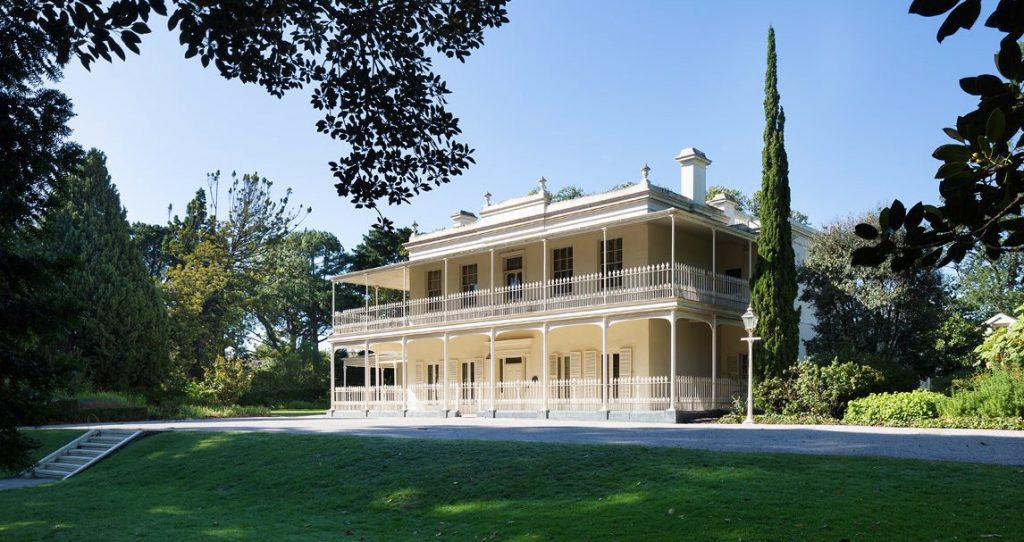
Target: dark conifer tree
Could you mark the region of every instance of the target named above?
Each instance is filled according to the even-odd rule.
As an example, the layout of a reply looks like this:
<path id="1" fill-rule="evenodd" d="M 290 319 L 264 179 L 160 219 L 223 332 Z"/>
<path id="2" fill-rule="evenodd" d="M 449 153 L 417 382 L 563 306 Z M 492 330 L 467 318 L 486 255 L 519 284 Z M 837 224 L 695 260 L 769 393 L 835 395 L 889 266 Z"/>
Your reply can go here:
<path id="1" fill-rule="evenodd" d="M 799 310 L 794 307 L 797 294 L 797 280 L 790 219 L 791 214 L 788 163 L 784 140 L 785 115 L 780 103 L 780 97 L 777 86 L 777 64 L 774 29 L 770 27 L 768 37 L 767 67 L 765 85 L 765 104 L 766 124 L 764 135 L 762 187 L 762 200 L 760 212 L 760 231 L 758 239 L 758 259 L 752 281 L 752 306 L 759 319 L 757 334 L 763 339 L 756 344 L 755 367 L 760 376 L 779 376 L 783 370 L 796 362 L 799 351 Z"/>
<path id="2" fill-rule="evenodd" d="M 67 337 L 65 347 L 69 353 L 80 360 L 85 380 L 99 390 L 129 391 L 155 395 L 163 382 L 168 366 L 168 328 L 166 312 L 156 284 L 149 274 L 140 248 L 131 237 L 129 224 L 115 187 L 111 183 L 103 153 L 94 149 L 89 151 L 75 173 L 69 176 L 56 192 L 57 207 L 45 218 L 45 226 L 53 235 L 55 252 L 73 257 L 77 262 L 61 286 L 62 295 L 78 306 L 79 320 Z"/>

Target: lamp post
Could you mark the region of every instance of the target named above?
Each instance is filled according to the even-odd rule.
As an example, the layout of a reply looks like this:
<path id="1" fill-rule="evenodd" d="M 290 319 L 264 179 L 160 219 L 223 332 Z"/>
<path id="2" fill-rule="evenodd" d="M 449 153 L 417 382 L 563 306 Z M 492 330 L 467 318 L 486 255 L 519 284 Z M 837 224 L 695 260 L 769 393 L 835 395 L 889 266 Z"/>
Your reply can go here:
<path id="1" fill-rule="evenodd" d="M 748 336 L 742 340 L 748 342 L 748 373 L 747 408 L 747 414 L 743 424 L 754 424 L 753 411 L 753 342 L 762 339 L 759 337 L 754 337 L 753 334 L 756 328 L 758 321 L 757 315 L 753 312 L 752 307 L 748 305 L 746 312 L 741 316 L 743 324 Z"/>

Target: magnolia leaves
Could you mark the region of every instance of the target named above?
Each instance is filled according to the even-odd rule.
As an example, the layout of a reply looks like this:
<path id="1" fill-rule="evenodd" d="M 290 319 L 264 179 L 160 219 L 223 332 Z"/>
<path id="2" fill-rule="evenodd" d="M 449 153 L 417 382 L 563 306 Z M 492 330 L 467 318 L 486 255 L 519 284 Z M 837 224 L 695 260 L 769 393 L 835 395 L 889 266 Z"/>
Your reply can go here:
<path id="1" fill-rule="evenodd" d="M 961 261 L 974 247 L 980 245 L 989 259 L 996 259 L 1007 251 L 1024 251 L 1024 220 L 1021 216 L 1024 188 L 1021 167 L 1024 162 L 1024 136 L 1019 135 L 1024 125 L 1024 95 L 1020 86 L 1024 76 L 1024 57 L 1017 43 L 1024 33 L 1024 1 L 1001 0 L 984 25 L 1007 33 L 996 56 L 996 66 L 1001 76 L 986 74 L 961 79 L 960 86 L 968 94 L 979 98 L 977 109 L 957 118 L 956 126 L 942 130 L 953 141 L 936 148 L 932 156 L 942 162 L 935 174 L 942 203 L 936 206 L 918 203 L 908 209 L 898 199 L 880 212 L 876 224 L 861 224 L 856 227 L 857 236 L 877 243 L 854 251 L 853 262 L 858 265 L 877 266 L 890 259 L 893 270 L 904 269 L 912 265 L 939 266 Z M 937 36 L 939 42 L 961 28 L 970 29 L 979 15 L 981 2 L 973 0 L 914 0 L 909 11 L 926 17 L 949 13 Z"/>

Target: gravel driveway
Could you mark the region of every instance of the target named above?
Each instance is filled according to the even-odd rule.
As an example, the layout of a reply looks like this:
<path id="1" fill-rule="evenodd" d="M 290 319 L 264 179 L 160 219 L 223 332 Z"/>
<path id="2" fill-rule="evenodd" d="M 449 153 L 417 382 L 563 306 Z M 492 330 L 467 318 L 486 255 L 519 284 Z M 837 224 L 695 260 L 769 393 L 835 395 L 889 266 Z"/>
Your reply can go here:
<path id="1" fill-rule="evenodd" d="M 326 433 L 397 438 L 470 439 L 596 444 L 629 444 L 741 452 L 767 452 L 859 456 L 875 456 L 1015 465 L 1024 465 L 1024 432 L 987 430 L 919 429 L 836 426 L 751 426 L 704 424 L 668 424 L 573 421 L 460 418 L 439 419 L 416 418 L 333 419 L 322 416 L 215 419 L 92 425 L 67 425 L 60 428 L 90 428 L 107 427 L 151 430 Z"/>

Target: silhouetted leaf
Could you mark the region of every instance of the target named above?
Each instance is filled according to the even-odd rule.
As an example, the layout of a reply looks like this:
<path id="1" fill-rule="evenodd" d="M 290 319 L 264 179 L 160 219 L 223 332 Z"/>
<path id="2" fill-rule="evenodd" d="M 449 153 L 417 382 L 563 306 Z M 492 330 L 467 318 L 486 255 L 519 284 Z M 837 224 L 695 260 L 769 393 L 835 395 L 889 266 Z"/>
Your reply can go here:
<path id="1" fill-rule="evenodd" d="M 981 4 L 981 0 L 967 0 L 952 10 L 938 30 L 937 39 L 940 43 L 947 37 L 955 33 L 960 29 L 970 29 L 980 14 Z"/>
<path id="2" fill-rule="evenodd" d="M 873 240 L 878 238 L 879 232 L 877 228 L 873 225 L 865 223 L 860 223 L 855 226 L 855 232 L 858 237 L 868 240 Z"/>
<path id="3" fill-rule="evenodd" d="M 944 128 L 943 131 L 951 138 L 963 144 L 965 141 L 961 135 L 953 128 Z"/>
<path id="4" fill-rule="evenodd" d="M 986 135 L 990 142 L 996 142 L 1002 140 L 1002 135 L 1005 130 L 1005 117 L 1002 111 L 998 107 L 991 112 L 986 124 Z"/>
<path id="5" fill-rule="evenodd" d="M 903 203 L 898 199 L 893 201 L 893 202 L 889 209 L 889 216 L 888 214 L 889 221 L 888 223 L 891 229 L 896 230 L 902 226 L 906 215 L 906 209 Z"/>
<path id="6" fill-rule="evenodd" d="M 937 16 L 946 12 L 953 8 L 960 0 L 914 0 L 909 9 L 909 13 L 916 14 L 927 17 Z"/>

